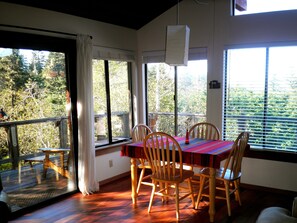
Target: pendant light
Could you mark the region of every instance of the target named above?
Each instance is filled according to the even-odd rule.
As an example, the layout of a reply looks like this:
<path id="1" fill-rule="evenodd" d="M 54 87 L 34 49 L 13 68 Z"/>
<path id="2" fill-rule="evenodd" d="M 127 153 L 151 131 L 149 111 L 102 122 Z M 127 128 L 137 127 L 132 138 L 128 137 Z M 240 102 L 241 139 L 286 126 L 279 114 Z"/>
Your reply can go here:
<path id="1" fill-rule="evenodd" d="M 165 63 L 175 66 L 187 66 L 188 60 L 189 43 L 190 31 L 189 27 L 186 25 L 179 25 L 179 0 L 178 0 L 177 5 L 177 25 L 169 25 L 167 26 L 166 35 L 166 46 L 165 59 Z"/>

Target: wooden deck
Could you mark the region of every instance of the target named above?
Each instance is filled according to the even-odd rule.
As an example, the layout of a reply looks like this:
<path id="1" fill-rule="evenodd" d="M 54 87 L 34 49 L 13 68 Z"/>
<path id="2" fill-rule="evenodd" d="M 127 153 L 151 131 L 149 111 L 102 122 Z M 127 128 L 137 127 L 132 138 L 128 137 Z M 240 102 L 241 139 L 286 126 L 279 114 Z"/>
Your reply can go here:
<path id="1" fill-rule="evenodd" d="M 43 176 L 43 164 L 37 163 L 32 166 L 28 165 L 22 167 L 17 170 L 2 171 L 0 173 L 2 180 L 3 189 L 7 194 L 9 198 L 12 211 L 13 212 L 17 211 L 23 208 L 29 207 L 36 204 L 49 199 L 63 194 L 69 191 L 69 184 L 70 180 L 62 176 L 51 169 L 49 169 L 45 179 Z"/>

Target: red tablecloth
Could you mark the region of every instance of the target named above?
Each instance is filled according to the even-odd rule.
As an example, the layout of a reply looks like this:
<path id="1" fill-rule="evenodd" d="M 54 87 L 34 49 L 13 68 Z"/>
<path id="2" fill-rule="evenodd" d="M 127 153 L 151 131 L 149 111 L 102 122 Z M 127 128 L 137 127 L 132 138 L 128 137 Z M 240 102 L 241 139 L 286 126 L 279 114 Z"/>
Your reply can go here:
<path id="1" fill-rule="evenodd" d="M 183 162 L 187 164 L 194 165 L 209 167 L 218 168 L 220 167 L 220 162 L 228 157 L 230 151 L 234 142 L 232 141 L 214 140 L 194 139 L 190 139 L 190 144 L 185 144 L 185 137 L 174 137 L 179 143 L 183 152 Z M 126 156 L 133 158 L 145 158 L 145 154 L 143 148 L 143 142 L 133 143 L 127 144 L 122 146 L 121 155 Z"/>

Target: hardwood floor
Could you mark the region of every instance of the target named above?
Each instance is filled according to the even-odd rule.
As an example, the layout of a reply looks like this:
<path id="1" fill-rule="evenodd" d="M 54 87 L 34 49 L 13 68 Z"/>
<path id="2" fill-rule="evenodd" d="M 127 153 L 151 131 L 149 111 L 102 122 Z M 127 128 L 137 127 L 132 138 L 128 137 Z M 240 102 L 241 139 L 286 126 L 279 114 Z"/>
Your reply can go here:
<path id="1" fill-rule="evenodd" d="M 150 215 L 147 211 L 151 187 L 142 186 L 138 200 L 138 207 L 133 209 L 131 199 L 131 186 L 130 177 L 124 178 L 100 187 L 100 192 L 88 196 L 84 196 L 80 193 L 75 194 L 67 198 L 43 208 L 14 219 L 8 222 L 15 223 L 37 223 L 54 222 L 58 223 L 83 222 L 89 223 L 96 222 L 117 222 L 121 223 L 146 222 L 176 222 L 175 215 L 175 204 L 173 200 L 163 204 L 160 198 L 156 197 Z M 293 197 L 297 194 L 287 193 L 281 193 L 264 190 L 257 190 L 243 187 L 241 191 L 242 206 L 240 206 L 233 198 L 231 202 L 232 208 L 232 216 L 228 217 L 226 204 L 224 200 L 216 200 L 216 209 L 215 222 L 222 223 L 236 222 L 237 223 L 254 223 L 262 209 L 271 206 L 277 206 L 284 207 L 290 210 L 292 205 Z M 209 222 L 208 207 L 208 202 L 201 202 L 198 210 L 193 210 L 190 198 L 185 200 L 180 203 L 180 214 L 181 218 L 179 222 L 185 222 L 190 223 L 195 222 L 204 223 Z"/>

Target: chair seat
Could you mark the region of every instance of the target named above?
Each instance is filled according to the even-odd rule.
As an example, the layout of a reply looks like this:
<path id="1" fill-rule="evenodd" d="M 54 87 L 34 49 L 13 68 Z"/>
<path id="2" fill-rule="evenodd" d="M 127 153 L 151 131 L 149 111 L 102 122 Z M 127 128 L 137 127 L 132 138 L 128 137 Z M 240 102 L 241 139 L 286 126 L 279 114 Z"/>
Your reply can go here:
<path id="1" fill-rule="evenodd" d="M 151 168 L 148 162 L 149 161 L 146 161 L 143 163 L 138 164 L 138 168 L 145 168 L 150 169 Z"/>
<path id="2" fill-rule="evenodd" d="M 159 176 L 156 174 L 152 174 L 151 177 L 154 180 L 162 182 L 164 181 L 169 182 L 169 181 L 173 183 L 178 183 L 182 182 L 186 179 L 192 177 L 194 175 L 194 171 L 190 170 L 183 170 L 182 172 L 182 176 L 178 173 L 180 173 L 180 171 L 176 169 L 176 173 L 174 176 L 171 168 L 171 174 L 167 174 L 165 175 Z"/>
<path id="3" fill-rule="evenodd" d="M 143 161 L 143 162 L 138 164 L 138 168 L 144 168 L 151 169 L 151 167 L 148 161 L 147 160 Z M 166 161 L 165 163 L 162 163 L 162 165 L 167 165 Z"/>
<path id="4" fill-rule="evenodd" d="M 241 176 L 241 172 L 239 172 L 235 177 L 234 172 L 233 172 L 229 169 L 227 169 L 224 176 L 223 177 L 224 168 L 219 168 L 221 169 L 216 169 L 216 179 L 226 180 L 233 181 L 239 179 Z M 200 170 L 200 174 L 205 176 L 208 177 L 209 177 L 210 173 L 210 168 L 204 168 Z"/>

